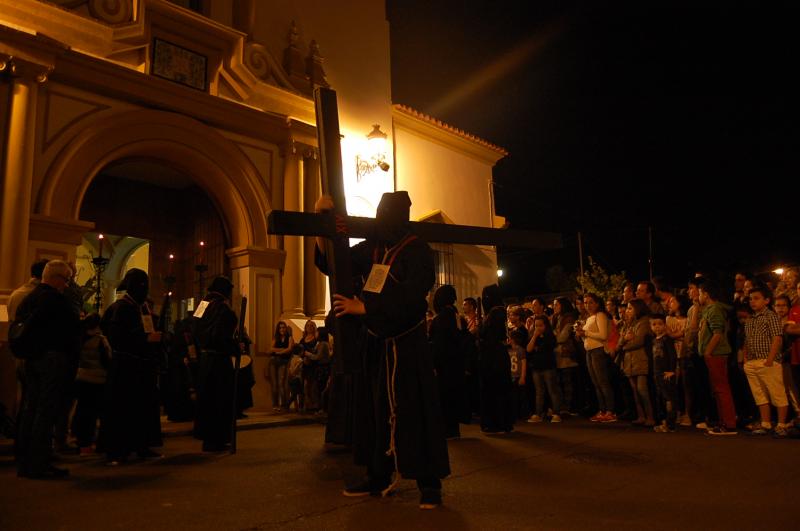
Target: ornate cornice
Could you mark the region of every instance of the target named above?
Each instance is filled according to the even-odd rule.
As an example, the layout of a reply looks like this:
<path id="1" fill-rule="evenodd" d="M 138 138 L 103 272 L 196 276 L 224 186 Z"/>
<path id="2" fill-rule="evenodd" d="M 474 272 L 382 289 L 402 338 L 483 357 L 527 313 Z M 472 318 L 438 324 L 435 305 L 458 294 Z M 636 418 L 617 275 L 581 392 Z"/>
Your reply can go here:
<path id="1" fill-rule="evenodd" d="M 166 0 L 63 0 L 55 4 L 33 0 L 0 0 L 0 29 L 19 28 L 29 35 L 45 34 L 65 43 L 64 47 L 122 68 L 143 73 L 149 73 L 153 38 L 161 37 L 207 58 L 207 92 L 213 96 L 236 101 L 261 110 L 294 118 L 309 123 L 314 123 L 314 109 L 311 94 L 313 87 L 307 76 L 303 84 L 291 79 L 271 53 L 259 43 L 247 41 L 248 35 Z M 315 72 L 315 79 L 324 81 L 324 72 Z M 321 65 L 321 56 L 311 62 Z M 184 93 L 194 90 L 182 87 Z"/>

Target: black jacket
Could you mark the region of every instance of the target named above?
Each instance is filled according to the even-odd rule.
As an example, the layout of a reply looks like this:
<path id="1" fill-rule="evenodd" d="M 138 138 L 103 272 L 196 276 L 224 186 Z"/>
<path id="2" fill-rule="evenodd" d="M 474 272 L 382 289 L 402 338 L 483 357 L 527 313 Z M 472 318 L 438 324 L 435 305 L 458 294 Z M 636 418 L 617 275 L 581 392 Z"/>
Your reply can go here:
<path id="1" fill-rule="evenodd" d="M 48 284 L 41 283 L 21 302 L 16 314 L 18 319 L 35 313 L 32 323 L 32 330 L 39 339 L 37 351 L 31 357 L 40 356 L 47 352 L 58 352 L 66 354 L 77 363 L 80 354 L 82 331 L 79 316 L 68 298 Z"/>

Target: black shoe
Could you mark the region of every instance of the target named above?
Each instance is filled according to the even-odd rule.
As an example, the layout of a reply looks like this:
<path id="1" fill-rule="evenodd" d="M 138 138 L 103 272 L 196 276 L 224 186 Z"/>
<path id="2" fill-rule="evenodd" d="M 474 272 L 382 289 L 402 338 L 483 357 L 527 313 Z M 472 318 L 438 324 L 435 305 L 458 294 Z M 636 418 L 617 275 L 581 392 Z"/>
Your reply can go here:
<path id="1" fill-rule="evenodd" d="M 69 470 L 55 467 L 50 465 L 46 470 L 39 472 L 31 472 L 27 473 L 24 477 L 31 479 L 39 480 L 58 479 L 64 478 L 69 476 Z"/>
<path id="2" fill-rule="evenodd" d="M 422 489 L 420 497 L 420 509 L 427 510 L 434 509 L 442 505 L 442 495 L 440 489 Z"/>
<path id="3" fill-rule="evenodd" d="M 383 491 L 389 486 L 390 482 L 388 481 L 377 481 L 369 479 L 367 479 L 347 487 L 342 491 L 342 494 L 347 497 L 381 496 Z"/>

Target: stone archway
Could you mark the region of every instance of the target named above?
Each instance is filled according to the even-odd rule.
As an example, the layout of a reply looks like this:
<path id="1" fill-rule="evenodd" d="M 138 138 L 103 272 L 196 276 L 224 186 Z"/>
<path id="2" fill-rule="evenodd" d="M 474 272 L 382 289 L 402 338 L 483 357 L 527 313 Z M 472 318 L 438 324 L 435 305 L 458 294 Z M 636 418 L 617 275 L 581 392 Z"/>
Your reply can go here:
<path id="1" fill-rule="evenodd" d="M 250 302 L 246 324 L 257 353 L 268 350 L 272 333 L 271 327 L 281 310 L 281 272 L 285 259 L 284 251 L 270 247 L 266 219 L 271 207 L 270 190 L 251 160 L 238 146 L 210 126 L 184 115 L 159 110 L 136 110 L 103 117 L 83 126 L 61 150 L 45 171 L 43 181 L 36 189 L 31 218 L 31 245 L 37 248 L 31 253 L 38 254 L 41 247 L 65 247 L 78 235 L 92 229 L 91 220 L 80 220 L 81 205 L 92 182 L 103 169 L 118 161 L 143 158 L 172 167 L 189 177 L 205 192 L 215 206 L 225 225 L 229 246 L 226 250 L 235 287 L 233 305 L 238 308 L 239 296 L 247 296 Z M 257 385 L 253 392 L 257 406 L 268 403 L 266 387 Z M 257 374 L 262 375 L 267 358 L 263 356 L 255 361 Z"/>
<path id="2" fill-rule="evenodd" d="M 193 178 L 215 203 L 224 218 L 230 234 L 232 248 L 268 248 L 266 216 L 270 209 L 268 193 L 252 163 L 237 146 L 213 129 L 198 121 L 179 114 L 152 110 L 127 112 L 96 122 L 78 133 L 62 151 L 48 169 L 36 200 L 34 213 L 51 218 L 79 221 L 79 212 L 83 196 L 97 173 L 113 162 L 124 158 L 147 157 L 177 168 Z"/>

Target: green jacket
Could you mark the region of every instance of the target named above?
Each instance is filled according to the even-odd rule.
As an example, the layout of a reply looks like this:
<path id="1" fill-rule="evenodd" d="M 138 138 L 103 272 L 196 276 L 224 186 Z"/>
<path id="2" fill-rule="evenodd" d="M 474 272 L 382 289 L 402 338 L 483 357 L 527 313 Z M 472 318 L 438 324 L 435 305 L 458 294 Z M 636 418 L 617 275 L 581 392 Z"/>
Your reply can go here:
<path id="1" fill-rule="evenodd" d="M 728 314 L 725 305 L 719 302 L 715 302 L 703 308 L 700 318 L 698 337 L 698 352 L 700 356 L 704 355 L 707 346 L 716 332 L 721 333 L 721 339 L 712 353 L 713 356 L 725 356 L 731 353 L 732 350 L 728 340 Z"/>

